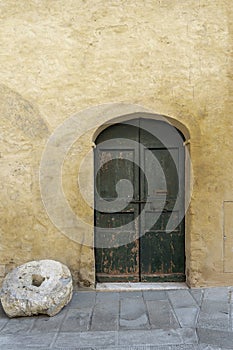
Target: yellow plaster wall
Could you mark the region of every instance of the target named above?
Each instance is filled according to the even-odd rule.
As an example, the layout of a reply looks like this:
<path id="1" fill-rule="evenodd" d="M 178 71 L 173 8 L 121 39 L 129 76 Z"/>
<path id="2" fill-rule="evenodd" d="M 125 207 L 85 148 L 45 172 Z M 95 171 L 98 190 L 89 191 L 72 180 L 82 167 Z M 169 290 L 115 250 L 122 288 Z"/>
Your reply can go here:
<path id="1" fill-rule="evenodd" d="M 214 285 L 233 285 L 233 272 L 224 273 L 224 208 L 223 201 L 233 201 L 233 164 L 232 160 L 233 138 L 232 103 L 232 59 L 233 17 L 231 0 L 141 0 L 137 1 L 51 0 L 32 1 L 0 0 L 1 28 L 0 34 L 1 50 L 0 60 L 1 74 L 0 104 L 1 108 L 0 171 L 1 200 L 0 207 L 0 277 L 15 266 L 32 259 L 51 258 L 61 261 L 70 267 L 75 281 L 88 286 L 94 284 L 94 262 L 93 249 L 79 244 L 65 235 L 50 221 L 42 202 L 39 186 L 39 168 L 41 156 L 49 136 L 57 127 L 71 116 L 90 107 L 107 103 L 125 103 L 142 106 L 158 114 L 166 115 L 182 123 L 189 131 L 191 139 L 190 148 L 193 172 L 193 193 L 186 224 L 187 236 L 187 273 L 188 283 L 193 286 Z M 83 155 L 91 150 L 91 141 L 94 131 L 90 122 L 82 119 L 80 123 L 90 131 L 73 145 L 64 162 L 62 179 L 65 194 L 72 208 L 88 222 L 92 223 L 92 209 L 82 200 L 77 183 L 77 174 Z M 101 125 L 103 117 L 97 114 L 92 117 Z M 227 255 L 227 259 L 233 259 L 233 253 Z"/>

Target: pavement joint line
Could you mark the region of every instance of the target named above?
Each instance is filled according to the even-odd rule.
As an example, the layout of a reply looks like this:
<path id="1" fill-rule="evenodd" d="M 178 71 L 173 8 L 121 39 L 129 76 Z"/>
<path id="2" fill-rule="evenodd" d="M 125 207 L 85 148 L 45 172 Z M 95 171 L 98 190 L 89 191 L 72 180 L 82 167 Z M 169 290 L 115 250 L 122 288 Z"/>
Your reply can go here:
<path id="1" fill-rule="evenodd" d="M 196 333 L 199 340 L 197 329 L 197 328 L 200 318 L 201 311 L 204 298 L 204 290 L 202 290 L 202 294 L 200 306 L 199 312 L 198 312 L 196 320 Z"/>
<path id="2" fill-rule="evenodd" d="M 36 322 L 36 318 L 34 318 L 32 323 L 27 332 L 28 333 L 30 333 L 32 330 Z"/>
<path id="3" fill-rule="evenodd" d="M 200 342 L 200 337 L 198 331 L 198 327 L 196 323 L 195 331 L 197 339 L 197 343 L 199 346 Z"/>
<path id="4" fill-rule="evenodd" d="M 229 331 L 232 331 L 233 330 L 232 317 L 232 311 L 233 313 L 232 306 L 232 290 L 230 290 L 229 293 Z"/>
<path id="5" fill-rule="evenodd" d="M 228 292 L 228 331 L 231 331 L 231 293 L 229 289 Z"/>
<path id="6" fill-rule="evenodd" d="M 119 345 L 119 331 L 115 332 L 115 343 L 118 347 Z"/>
<path id="7" fill-rule="evenodd" d="M 92 326 L 92 322 L 94 313 L 94 311 L 96 304 L 97 294 L 95 291 L 95 296 L 93 305 L 91 311 L 90 317 L 88 325 L 88 331 L 90 331 Z"/>
<path id="8" fill-rule="evenodd" d="M 67 307 L 65 314 L 59 325 L 58 330 L 56 331 L 52 341 L 50 345 L 50 348 L 53 349 L 53 345 L 54 346 L 60 332 L 62 326 L 66 318 L 68 313 L 69 307 Z"/>
<path id="9" fill-rule="evenodd" d="M 170 291 L 167 291 L 165 292 L 169 303 L 173 312 L 175 318 L 180 328 L 182 328 L 182 327 L 179 320 L 177 316 L 171 300 L 168 292 Z"/>
<path id="10" fill-rule="evenodd" d="M 199 343 L 199 339 L 197 329 L 198 324 L 201 312 L 201 310 L 204 298 L 204 289 L 201 289 L 201 298 L 200 302 L 199 311 L 197 314 L 196 323 L 196 332 L 198 340 L 198 344 Z"/>
<path id="11" fill-rule="evenodd" d="M 191 289 L 188 290 L 190 296 L 191 296 L 198 308 L 200 309 L 200 307 L 197 301 L 194 297 L 191 292 Z"/>
<path id="12" fill-rule="evenodd" d="M 205 290 L 201 289 L 201 295 L 200 306 L 200 310 L 201 308 L 203 303 L 204 297 L 204 291 Z"/>
<path id="13" fill-rule="evenodd" d="M 195 326 L 197 327 L 199 317 L 201 309 L 199 306 L 198 309 L 195 319 Z M 196 333 L 197 333 L 197 332 L 196 331 Z"/>
<path id="14" fill-rule="evenodd" d="M 191 292 L 191 288 L 189 291 L 190 296 L 191 295 L 195 302 L 197 306 L 197 311 L 198 309 L 195 319 L 195 326 L 197 326 L 199 317 L 201 311 L 201 307 L 203 299 L 203 290 L 201 290 L 201 295 L 200 306 L 197 301 L 194 297 Z M 196 333 L 197 335 L 197 332 Z"/>
<path id="15" fill-rule="evenodd" d="M 0 327 L 0 333 L 4 328 L 8 323 L 9 323 L 10 319 L 7 319 L 5 323 L 1 326 Z"/>
<path id="16" fill-rule="evenodd" d="M 149 311 L 147 305 L 147 304 L 144 297 L 144 293 L 142 293 L 142 297 L 145 307 L 145 312 L 148 320 L 149 328 L 150 329 L 152 329 L 152 327 L 149 315 Z"/>
<path id="17" fill-rule="evenodd" d="M 118 315 L 119 317 L 118 316 L 117 331 L 121 330 L 120 329 L 120 325 L 121 313 L 121 298 L 119 294 L 119 299 L 118 303 L 119 301 L 118 308 Z"/>
<path id="18" fill-rule="evenodd" d="M 49 347 L 49 349 L 54 349 L 54 345 L 58 337 L 59 333 L 59 331 L 55 332 L 53 339 Z"/>

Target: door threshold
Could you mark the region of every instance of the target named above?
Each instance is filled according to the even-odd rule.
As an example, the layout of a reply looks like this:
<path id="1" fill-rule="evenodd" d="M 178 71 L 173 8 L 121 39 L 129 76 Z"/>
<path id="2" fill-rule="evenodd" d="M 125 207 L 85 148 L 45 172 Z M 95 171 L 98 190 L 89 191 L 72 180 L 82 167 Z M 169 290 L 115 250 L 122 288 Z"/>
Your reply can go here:
<path id="1" fill-rule="evenodd" d="M 96 290 L 99 291 L 129 291 L 150 290 L 174 290 L 185 289 L 189 289 L 189 288 L 185 282 L 178 282 L 151 283 L 147 283 L 139 282 L 133 283 L 128 282 L 130 283 L 97 283 L 96 286 Z"/>

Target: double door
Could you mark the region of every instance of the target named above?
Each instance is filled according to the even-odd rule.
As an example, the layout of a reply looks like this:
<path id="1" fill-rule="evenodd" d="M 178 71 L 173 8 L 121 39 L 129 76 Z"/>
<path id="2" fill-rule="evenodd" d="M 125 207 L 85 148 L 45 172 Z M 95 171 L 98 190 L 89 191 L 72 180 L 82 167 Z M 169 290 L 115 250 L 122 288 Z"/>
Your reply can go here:
<path id="1" fill-rule="evenodd" d="M 185 281 L 185 246 L 184 223 L 184 149 L 182 136 L 175 128 L 164 122 L 150 119 L 139 118 L 126 122 L 112 125 L 105 129 L 98 137 L 96 141 L 95 158 L 95 246 L 96 280 L 100 282 L 152 282 Z"/>

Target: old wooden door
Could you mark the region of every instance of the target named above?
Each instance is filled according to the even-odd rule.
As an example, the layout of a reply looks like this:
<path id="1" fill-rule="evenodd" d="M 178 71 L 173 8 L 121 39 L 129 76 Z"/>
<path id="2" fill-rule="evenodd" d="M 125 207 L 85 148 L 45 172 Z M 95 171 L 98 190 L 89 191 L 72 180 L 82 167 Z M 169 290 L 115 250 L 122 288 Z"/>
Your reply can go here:
<path id="1" fill-rule="evenodd" d="M 178 131 L 167 123 L 150 119 L 138 118 L 124 123 L 112 125 L 103 131 L 96 140 L 95 159 L 95 251 L 96 267 L 96 280 L 100 282 L 155 281 L 185 281 L 185 275 L 184 198 L 184 154 L 183 139 Z"/>

